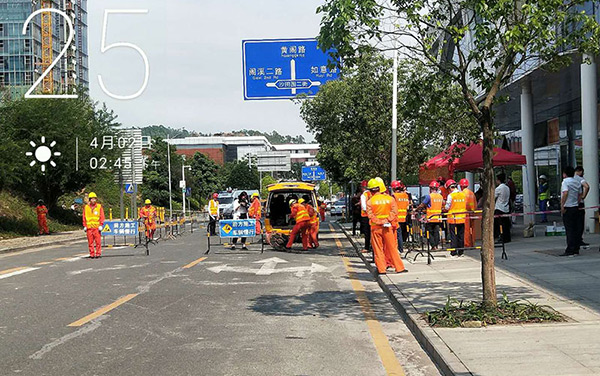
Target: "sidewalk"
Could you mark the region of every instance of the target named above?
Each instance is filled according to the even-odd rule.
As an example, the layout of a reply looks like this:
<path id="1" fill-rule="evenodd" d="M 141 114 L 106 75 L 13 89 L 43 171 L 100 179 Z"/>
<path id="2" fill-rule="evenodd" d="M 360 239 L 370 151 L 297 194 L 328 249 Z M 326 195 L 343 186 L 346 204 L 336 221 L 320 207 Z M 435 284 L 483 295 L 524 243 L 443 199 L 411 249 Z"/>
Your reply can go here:
<path id="1" fill-rule="evenodd" d="M 565 248 L 565 237 L 517 238 L 507 245 L 508 260 L 501 260 L 499 249 L 496 254 L 496 270 L 497 290 L 500 296 L 504 291 L 511 300 L 524 299 L 540 304 L 548 305 L 569 318 L 567 323 L 494 326 L 482 328 L 430 328 L 420 316 L 428 310 L 440 308 L 445 304 L 448 296 L 468 301 L 481 299 L 481 271 L 478 251 L 470 251 L 467 256 L 456 259 L 447 258 L 444 253 L 435 253 L 436 258 L 431 265 L 426 265 L 426 258 L 419 257 L 415 263 L 405 259 L 408 274 L 387 274 L 378 280 L 411 325 L 413 332 L 444 373 L 462 375 L 600 375 L 600 256 L 598 235 L 586 235 L 584 239 L 593 246 L 575 257 L 557 257 Z"/>
<path id="2" fill-rule="evenodd" d="M 64 232 L 43 236 L 27 237 L 13 238 L 15 239 L 0 240 L 0 254 L 10 252 L 14 252 L 31 248 L 64 244 L 86 239 L 85 231 L 79 230 L 75 231 Z"/>

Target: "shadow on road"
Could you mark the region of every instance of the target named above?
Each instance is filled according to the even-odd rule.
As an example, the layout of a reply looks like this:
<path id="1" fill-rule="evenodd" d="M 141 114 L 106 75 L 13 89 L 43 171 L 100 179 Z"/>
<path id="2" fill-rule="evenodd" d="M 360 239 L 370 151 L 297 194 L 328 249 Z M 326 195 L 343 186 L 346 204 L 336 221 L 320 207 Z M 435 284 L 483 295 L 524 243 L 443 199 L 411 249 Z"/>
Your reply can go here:
<path id="1" fill-rule="evenodd" d="M 264 295 L 251 300 L 251 304 L 250 308 L 252 311 L 271 316 L 317 316 L 321 318 L 332 318 L 338 320 L 364 320 L 364 315 L 353 291 L 317 291 L 312 293 L 300 295 Z M 385 312 L 378 312 L 377 315 L 380 321 L 389 322 L 395 322 L 401 319 L 393 310 L 385 310 Z M 387 303 L 387 298 L 384 293 L 369 293 L 368 296 L 372 304 Z"/>

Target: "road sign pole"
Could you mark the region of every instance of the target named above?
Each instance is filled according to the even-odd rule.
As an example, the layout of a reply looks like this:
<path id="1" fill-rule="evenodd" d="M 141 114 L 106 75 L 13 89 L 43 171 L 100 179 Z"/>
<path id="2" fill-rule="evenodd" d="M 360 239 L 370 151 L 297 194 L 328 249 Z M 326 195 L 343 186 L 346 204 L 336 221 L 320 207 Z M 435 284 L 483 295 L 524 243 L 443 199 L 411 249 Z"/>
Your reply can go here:
<path id="1" fill-rule="evenodd" d="M 123 179 L 122 170 L 119 170 L 119 176 L 120 196 L 120 219 L 123 220 L 124 218 L 124 184 Z"/>
<path id="2" fill-rule="evenodd" d="M 394 51 L 393 74 L 393 84 L 392 123 L 392 130 L 391 171 L 391 180 L 393 181 L 397 180 L 397 115 L 398 75 L 398 55 L 397 50 Z"/>

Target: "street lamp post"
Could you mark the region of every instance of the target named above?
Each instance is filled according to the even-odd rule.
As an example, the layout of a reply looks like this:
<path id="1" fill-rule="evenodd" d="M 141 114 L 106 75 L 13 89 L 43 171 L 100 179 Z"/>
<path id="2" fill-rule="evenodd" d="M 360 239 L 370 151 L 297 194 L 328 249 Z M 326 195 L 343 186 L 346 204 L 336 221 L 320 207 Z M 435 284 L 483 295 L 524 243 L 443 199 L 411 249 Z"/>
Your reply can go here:
<path id="1" fill-rule="evenodd" d="M 191 166 L 186 166 L 184 165 L 185 161 L 185 157 L 183 156 L 182 155 L 183 160 L 182 167 L 182 183 L 183 181 L 182 192 L 183 212 L 183 216 L 185 219 L 186 213 L 186 193 L 187 187 L 185 177 L 185 169 L 187 169 L 191 170 Z"/>
<path id="2" fill-rule="evenodd" d="M 394 50 L 393 73 L 393 84 L 392 123 L 392 135 L 391 176 L 391 180 L 393 181 L 397 180 L 397 117 L 398 75 L 398 54 L 397 50 Z"/>

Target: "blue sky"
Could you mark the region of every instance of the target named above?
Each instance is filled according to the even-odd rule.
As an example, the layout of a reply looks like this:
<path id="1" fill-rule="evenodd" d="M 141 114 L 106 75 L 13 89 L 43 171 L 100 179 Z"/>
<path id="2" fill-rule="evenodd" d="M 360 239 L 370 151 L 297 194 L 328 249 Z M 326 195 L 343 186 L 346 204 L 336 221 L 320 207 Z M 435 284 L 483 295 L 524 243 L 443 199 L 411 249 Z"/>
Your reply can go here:
<path id="1" fill-rule="evenodd" d="M 151 124 L 161 124 L 205 132 L 227 131 L 245 128 L 266 131 L 276 130 L 284 134 L 307 134 L 304 122 L 299 118 L 299 106 L 289 101 L 243 101 L 242 90 L 241 40 L 245 39 L 274 38 L 303 38 L 316 36 L 319 30 L 320 17 L 315 12 L 322 0 L 144 0 L 90 0 L 89 4 L 90 72 L 91 95 L 116 111 L 124 126 L 143 126 Z M 105 43 L 129 42 L 138 45 L 148 56 L 150 67 L 150 76 L 147 89 L 139 98 L 127 101 L 112 99 L 101 90 L 97 77 L 100 73 L 107 88 L 115 94 L 132 94 L 142 86 L 144 71 L 143 60 L 134 49 L 116 48 L 102 54 L 100 48 L 104 13 L 105 9 L 148 9 L 148 15 L 110 15 Z"/>

